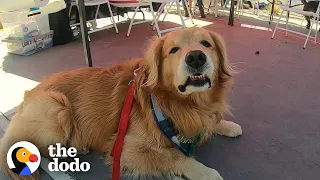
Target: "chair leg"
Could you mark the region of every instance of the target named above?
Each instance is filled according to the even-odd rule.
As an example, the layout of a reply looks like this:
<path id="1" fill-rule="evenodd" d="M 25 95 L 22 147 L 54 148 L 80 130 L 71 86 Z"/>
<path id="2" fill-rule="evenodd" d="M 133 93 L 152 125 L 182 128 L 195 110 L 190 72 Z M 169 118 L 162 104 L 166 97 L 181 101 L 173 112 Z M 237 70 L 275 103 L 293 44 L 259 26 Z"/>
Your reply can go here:
<path id="1" fill-rule="evenodd" d="M 176 11 L 177 15 L 179 13 L 177 8 Z"/>
<path id="2" fill-rule="evenodd" d="M 320 20 L 319 17 L 320 19 L 320 15 L 317 19 L 316 26 L 315 39 L 314 43 L 316 44 L 317 42 L 317 35 L 319 30 L 318 29 Z"/>
<path id="3" fill-rule="evenodd" d="M 303 47 L 303 49 L 305 49 L 310 36 L 314 22 L 316 21 L 312 20 L 311 19 L 311 23 L 307 37 Z"/>
<path id="4" fill-rule="evenodd" d="M 210 13 L 210 8 L 212 4 L 212 1 L 214 0 L 210 0 L 210 2 L 208 8 L 207 13 Z"/>
<path id="5" fill-rule="evenodd" d="M 173 3 L 174 2 L 170 3 L 170 5 L 168 9 L 167 9 L 165 14 L 162 20 L 162 22 L 163 22 L 167 15 L 172 6 Z"/>
<path id="6" fill-rule="evenodd" d="M 130 34 L 134 19 L 139 8 L 141 4 L 141 1 L 139 1 L 139 3 L 135 10 L 135 11 L 132 18 L 128 29 L 127 36 L 131 35 Z"/>
<path id="7" fill-rule="evenodd" d="M 238 0 L 237 3 L 236 11 L 238 19 L 239 21 L 240 17 L 240 11 L 239 13 L 240 6 L 239 8 L 240 4 L 240 1 L 242 0 Z"/>
<path id="8" fill-rule="evenodd" d="M 198 2 L 192 2 L 192 7 L 189 7 L 193 9 L 192 15 L 195 15 L 196 7 L 196 3 Z M 189 13 L 189 15 L 190 15 L 190 14 Z"/>
<path id="9" fill-rule="evenodd" d="M 288 28 L 288 24 L 289 16 L 289 11 L 287 11 L 286 20 L 286 38 L 288 35 L 288 30 L 287 32 Z"/>
<path id="10" fill-rule="evenodd" d="M 143 11 L 142 12 L 141 8 L 139 8 L 138 11 L 142 13 L 143 17 L 143 21 L 145 21 L 145 15 Z"/>
<path id="11" fill-rule="evenodd" d="M 243 17 L 244 10 L 243 12 L 244 7 L 243 6 L 243 2 L 241 0 L 241 14 Z"/>
<path id="12" fill-rule="evenodd" d="M 218 16 L 218 0 L 214 0 L 214 12 L 216 19 Z M 221 3 L 222 5 L 222 0 Z"/>
<path id="13" fill-rule="evenodd" d="M 107 4 L 111 18 L 111 20 L 115 29 L 116 33 L 118 34 L 119 33 L 118 30 L 117 25 L 116 25 L 112 10 L 111 11 L 111 7 L 109 2 L 108 0 Z"/>
<path id="14" fill-rule="evenodd" d="M 95 16 L 95 21 L 96 21 L 98 16 L 100 5 L 98 5 Z"/>
<path id="15" fill-rule="evenodd" d="M 95 14 L 95 18 L 92 25 L 94 30 L 95 28 L 96 30 L 97 23 L 97 19 L 99 11 L 100 5 L 100 3 L 97 7 L 96 13 Z"/>
<path id="16" fill-rule="evenodd" d="M 284 12 L 283 10 L 281 14 L 279 17 L 279 19 L 277 23 L 272 36 L 271 39 L 273 39 L 275 35 L 277 29 L 280 21 Z"/>
<path id="17" fill-rule="evenodd" d="M 241 0 L 240 3 L 240 8 L 241 16 L 243 16 L 243 10 L 244 10 L 243 6 L 243 2 Z"/>
<path id="18" fill-rule="evenodd" d="M 259 1 L 257 1 L 257 15 L 259 18 Z"/>
<path id="19" fill-rule="evenodd" d="M 158 9 L 155 16 L 158 17 L 160 9 L 161 9 L 162 5 L 161 3 L 161 5 Z M 154 26 L 155 20 L 153 20 L 150 25 L 153 26 Z"/>
<path id="20" fill-rule="evenodd" d="M 230 0 L 226 0 L 223 6 L 225 8 L 227 8 L 227 4 L 228 5 Z M 222 3 L 222 2 L 221 1 L 221 3 Z"/>
<path id="21" fill-rule="evenodd" d="M 151 1 L 149 1 L 149 5 L 151 10 L 151 13 L 153 17 L 153 19 L 155 22 L 155 26 L 157 31 L 158 37 L 161 37 L 161 33 L 159 28 L 157 19 L 154 13 L 153 6 Z"/>
<path id="22" fill-rule="evenodd" d="M 177 8 L 179 12 L 179 14 L 182 24 L 183 28 L 186 28 L 185 22 L 183 18 L 182 14 L 180 10 L 180 5 L 178 1 L 176 1 Z"/>
<path id="23" fill-rule="evenodd" d="M 68 15 L 70 19 L 71 11 L 73 6 L 74 5 L 70 4 L 69 12 Z"/>
<path id="24" fill-rule="evenodd" d="M 255 9 L 256 1 L 253 1 L 253 3 L 251 3 L 253 7 L 253 14 L 255 14 Z"/>
<path id="25" fill-rule="evenodd" d="M 164 8 L 166 4 L 167 3 L 162 3 L 160 7 L 158 9 L 156 15 L 157 21 L 159 21 L 160 15 L 161 15 Z M 155 20 L 153 20 L 151 24 L 152 27 L 153 25 L 153 30 L 155 30 L 154 24 Z"/>
<path id="26" fill-rule="evenodd" d="M 162 3 L 158 10 L 156 14 L 156 21 L 159 22 L 159 19 L 162 13 L 162 11 L 163 11 L 166 4 L 167 3 Z M 155 30 L 155 25 L 154 27 L 155 20 L 152 22 L 153 30 Z"/>

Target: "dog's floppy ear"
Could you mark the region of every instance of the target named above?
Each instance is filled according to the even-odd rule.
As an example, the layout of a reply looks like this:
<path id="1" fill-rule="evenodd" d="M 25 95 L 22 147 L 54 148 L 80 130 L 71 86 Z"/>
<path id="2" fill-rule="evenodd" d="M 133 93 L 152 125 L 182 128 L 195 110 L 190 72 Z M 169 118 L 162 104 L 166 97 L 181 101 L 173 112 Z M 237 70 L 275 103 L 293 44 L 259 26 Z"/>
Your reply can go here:
<path id="1" fill-rule="evenodd" d="M 229 64 L 229 62 L 227 56 L 226 47 L 224 41 L 221 36 L 213 32 L 209 31 L 210 35 L 213 40 L 215 44 L 217 53 L 218 53 L 219 59 L 219 79 L 222 80 L 223 80 L 227 77 L 231 77 L 233 73 L 233 71 Z"/>
<path id="2" fill-rule="evenodd" d="M 148 49 L 148 50 L 145 54 L 145 61 L 147 68 L 148 76 L 145 85 L 151 88 L 154 88 L 157 83 L 158 83 L 159 79 L 160 62 L 162 57 L 162 49 L 165 38 L 165 37 L 160 38 L 156 37 L 152 42 L 151 40 L 151 44 Z"/>

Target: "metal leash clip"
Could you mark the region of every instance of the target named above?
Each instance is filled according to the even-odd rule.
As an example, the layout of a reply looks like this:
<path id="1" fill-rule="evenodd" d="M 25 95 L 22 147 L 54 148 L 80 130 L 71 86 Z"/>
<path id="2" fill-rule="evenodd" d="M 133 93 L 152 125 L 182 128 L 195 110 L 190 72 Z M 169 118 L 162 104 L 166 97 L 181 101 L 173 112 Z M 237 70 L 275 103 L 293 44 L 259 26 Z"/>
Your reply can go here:
<path id="1" fill-rule="evenodd" d="M 140 67 L 136 69 L 135 69 L 133 73 L 136 78 L 137 75 L 137 71 L 139 71 L 141 67 Z M 129 80 L 131 81 L 127 84 L 129 85 L 135 81 L 133 80 Z"/>

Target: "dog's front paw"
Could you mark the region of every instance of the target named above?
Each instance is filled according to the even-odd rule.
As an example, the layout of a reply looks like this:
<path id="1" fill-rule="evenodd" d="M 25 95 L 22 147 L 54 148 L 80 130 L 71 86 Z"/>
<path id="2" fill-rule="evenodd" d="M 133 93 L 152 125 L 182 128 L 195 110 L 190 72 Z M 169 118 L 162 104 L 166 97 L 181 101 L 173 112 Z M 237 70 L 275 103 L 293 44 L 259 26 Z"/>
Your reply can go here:
<path id="1" fill-rule="evenodd" d="M 188 179 L 193 180 L 223 180 L 223 179 L 220 174 L 216 170 L 211 168 L 206 167 L 204 168 L 199 171 L 191 171 L 186 173 L 188 174 L 184 174 Z"/>
<path id="2" fill-rule="evenodd" d="M 223 179 L 220 174 L 216 170 L 211 168 L 207 168 L 206 170 L 201 177 L 197 178 L 199 180 L 223 180 Z"/>
<path id="3" fill-rule="evenodd" d="M 215 130 L 215 134 L 216 132 L 217 134 L 229 137 L 236 137 L 240 135 L 242 135 L 242 130 L 241 126 L 231 121 L 222 120 L 217 126 Z"/>

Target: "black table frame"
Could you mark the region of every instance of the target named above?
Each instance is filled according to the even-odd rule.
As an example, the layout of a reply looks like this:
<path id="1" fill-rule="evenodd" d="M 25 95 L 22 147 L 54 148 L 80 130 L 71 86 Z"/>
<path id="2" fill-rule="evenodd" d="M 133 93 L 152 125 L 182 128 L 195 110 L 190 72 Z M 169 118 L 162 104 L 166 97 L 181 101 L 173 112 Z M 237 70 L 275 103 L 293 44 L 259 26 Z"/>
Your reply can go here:
<path id="1" fill-rule="evenodd" d="M 231 0 L 231 4 L 230 9 L 229 18 L 228 25 L 233 26 L 234 24 L 234 12 L 235 0 Z"/>
<path id="2" fill-rule="evenodd" d="M 270 15 L 269 23 L 270 25 L 273 20 L 274 8 L 275 4 L 275 0 L 272 1 L 272 6 L 270 14 Z"/>
<path id="3" fill-rule="evenodd" d="M 87 67 L 92 67 L 93 65 L 92 60 L 90 47 L 88 35 L 88 31 L 86 23 L 86 14 L 85 9 L 84 0 L 78 0 L 78 7 L 81 31 L 82 40 L 84 49 L 84 52 L 86 63 L 89 66 Z"/>

